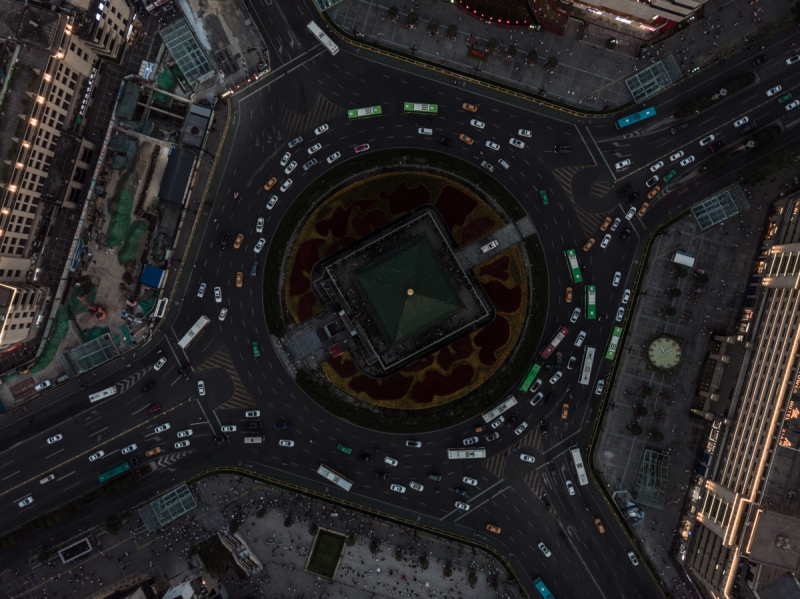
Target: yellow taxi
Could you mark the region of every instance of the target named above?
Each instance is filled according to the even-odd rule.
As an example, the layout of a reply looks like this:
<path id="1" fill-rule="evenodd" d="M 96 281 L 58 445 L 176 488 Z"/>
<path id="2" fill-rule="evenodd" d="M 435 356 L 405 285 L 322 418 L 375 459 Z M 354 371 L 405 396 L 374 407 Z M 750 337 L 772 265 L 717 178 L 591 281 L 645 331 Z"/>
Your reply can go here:
<path id="1" fill-rule="evenodd" d="M 486 527 L 488 531 L 499 534 L 501 532 L 501 528 L 498 526 L 490 524 L 487 524 Z"/>
<path id="2" fill-rule="evenodd" d="M 594 245 L 595 241 L 595 239 L 594 238 L 590 238 L 583 247 L 583 252 L 588 252 L 590 248 Z"/>
<path id="3" fill-rule="evenodd" d="M 571 287 L 567 287 L 566 290 L 566 302 L 572 302 L 572 289 Z"/>
<path id="4" fill-rule="evenodd" d="M 264 190 L 269 190 L 275 185 L 277 181 L 277 177 L 272 177 L 264 186 Z"/>
<path id="5" fill-rule="evenodd" d="M 637 213 L 639 217 L 642 217 L 646 212 L 649 207 L 649 203 L 645 202 L 641 207 Z"/>
<path id="6" fill-rule="evenodd" d="M 462 106 L 463 109 L 472 112 L 477 112 L 478 108 L 476 108 L 478 107 L 468 103 L 463 103 Z"/>
<path id="7" fill-rule="evenodd" d="M 469 145 L 472 145 L 474 142 L 474 140 L 466 135 L 462 134 L 458 136 L 460 140 Z"/>
<path id="8" fill-rule="evenodd" d="M 240 248 L 244 238 L 243 234 L 239 234 L 236 239 L 233 247 L 237 249 Z"/>
<path id="9" fill-rule="evenodd" d="M 600 519 L 596 517 L 595 522 L 595 523 L 600 533 L 605 533 L 605 529 Z"/>
<path id="10" fill-rule="evenodd" d="M 145 453 L 146 457 L 150 457 L 159 453 L 162 451 L 160 447 L 157 447 L 150 450 L 149 450 Z"/>
<path id="11" fill-rule="evenodd" d="M 241 272 L 237 272 L 236 277 L 236 286 L 240 288 L 242 287 L 243 279 L 243 273 Z"/>
<path id="12" fill-rule="evenodd" d="M 561 416 L 562 419 L 567 419 L 569 411 L 569 405 L 565 402 L 562 407 L 562 411 Z"/>
<path id="13" fill-rule="evenodd" d="M 608 228 L 612 221 L 611 217 L 606 217 L 603 223 L 601 225 L 599 230 L 604 231 Z"/>
<path id="14" fill-rule="evenodd" d="M 652 199 L 653 198 L 659 193 L 661 189 L 659 186 L 655 186 L 648 194 L 648 199 Z"/>

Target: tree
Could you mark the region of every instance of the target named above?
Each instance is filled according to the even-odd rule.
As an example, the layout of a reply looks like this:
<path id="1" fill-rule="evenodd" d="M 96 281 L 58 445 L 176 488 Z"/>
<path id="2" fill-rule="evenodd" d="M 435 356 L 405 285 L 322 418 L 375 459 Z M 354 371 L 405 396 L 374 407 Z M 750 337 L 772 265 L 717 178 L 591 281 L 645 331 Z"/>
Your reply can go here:
<path id="1" fill-rule="evenodd" d="M 265 508 L 261 508 L 256 511 L 255 516 L 260 519 L 264 517 L 266 513 L 266 509 Z"/>
<path id="2" fill-rule="evenodd" d="M 413 12 L 410 12 L 407 18 L 407 26 L 413 29 L 415 29 L 419 20 L 419 16 L 416 12 L 412 11 Z"/>
<path id="3" fill-rule="evenodd" d="M 347 536 L 345 542 L 348 547 L 350 547 L 354 546 L 355 542 L 355 541 L 354 537 L 350 536 Z"/>
<path id="4" fill-rule="evenodd" d="M 388 16 L 389 20 L 394 22 L 398 19 L 399 11 L 398 7 L 396 6 L 391 6 L 388 12 Z"/>
<path id="5" fill-rule="evenodd" d="M 610 50 L 612 50 L 616 47 L 618 43 L 617 39 L 612 37 L 607 40 L 606 44 L 606 48 Z"/>
<path id="6" fill-rule="evenodd" d="M 695 277 L 697 286 L 701 286 L 704 285 L 710 281 L 709 277 L 706 273 L 702 273 L 700 274 L 699 274 Z"/>
<path id="7" fill-rule="evenodd" d="M 286 517 L 284 521 L 284 525 L 287 529 L 288 528 L 292 527 L 293 523 L 293 519 L 290 515 Z"/>
<path id="8" fill-rule="evenodd" d="M 443 569 L 443 574 L 446 578 L 450 578 L 452 576 L 453 572 L 451 566 L 448 564 L 446 564 Z"/>
<path id="9" fill-rule="evenodd" d="M 42 564 L 46 562 L 58 552 L 55 548 L 43 548 L 36 558 Z"/>
<path id="10" fill-rule="evenodd" d="M 676 313 L 676 309 L 673 307 L 670 307 L 666 308 L 665 312 L 667 316 L 674 316 Z"/>
<path id="11" fill-rule="evenodd" d="M 118 514 L 114 514 L 107 517 L 103 524 L 105 529 L 109 534 L 116 535 L 120 532 L 123 524 L 122 518 Z"/>
<path id="12" fill-rule="evenodd" d="M 319 532 L 319 528 L 317 524 L 315 523 L 309 527 L 309 532 L 312 536 L 316 536 Z"/>
<path id="13" fill-rule="evenodd" d="M 198 555 L 202 561 L 209 575 L 216 577 L 226 571 L 232 558 L 230 551 L 224 546 L 217 536 L 212 536 L 202 542 L 194 546 L 190 550 L 190 555 Z"/>
<path id="14" fill-rule="evenodd" d="M 512 45 L 507 48 L 506 53 L 506 57 L 510 59 L 512 59 L 516 56 L 517 52 L 517 48 L 516 45 Z"/>
<path id="15" fill-rule="evenodd" d="M 438 33 L 440 25 L 438 21 L 434 20 L 429 23 L 428 32 L 431 35 L 435 35 Z"/>
<path id="16" fill-rule="evenodd" d="M 229 531 L 231 535 L 233 535 L 239 530 L 240 524 L 238 521 L 234 520 L 229 524 Z"/>
<path id="17" fill-rule="evenodd" d="M 395 548 L 394 556 L 397 562 L 402 562 L 403 558 L 402 551 L 400 547 Z"/>
<path id="18" fill-rule="evenodd" d="M 495 38 L 490 38 L 487 43 L 487 49 L 486 47 L 487 52 L 491 52 L 490 53 L 495 51 L 499 43 L 497 39 Z"/>
<path id="19" fill-rule="evenodd" d="M 677 298 L 681 295 L 681 291 L 676 288 L 674 288 L 670 290 L 668 295 L 673 298 Z"/>
<path id="20" fill-rule="evenodd" d="M 528 65 L 532 65 L 536 63 L 538 58 L 538 54 L 536 50 L 531 50 L 528 54 L 526 58 L 526 62 Z"/>
<path id="21" fill-rule="evenodd" d="M 679 268 L 677 272 L 678 279 L 679 278 L 685 278 L 688 274 L 685 268 Z"/>
<path id="22" fill-rule="evenodd" d="M 643 430 L 642 429 L 638 424 L 634 424 L 631 428 L 631 432 L 634 436 L 638 436 L 642 434 Z"/>
<path id="23" fill-rule="evenodd" d="M 545 69 L 553 71 L 558 65 L 558 59 L 555 57 L 549 57 L 545 65 Z"/>
<path id="24" fill-rule="evenodd" d="M 380 546 L 379 548 L 379 543 L 377 539 L 373 538 L 370 544 L 370 549 L 371 553 L 376 554 L 379 552 Z"/>
<path id="25" fill-rule="evenodd" d="M 645 397 L 651 396 L 653 392 L 652 388 L 646 385 L 643 385 L 641 389 L 642 392 Z"/>
<path id="26" fill-rule="evenodd" d="M 458 29 L 456 25 L 452 24 L 448 26 L 446 34 L 447 39 L 451 40 L 455 40 L 457 37 L 458 33 Z"/>
<path id="27" fill-rule="evenodd" d="M 651 439 L 654 441 L 658 442 L 663 441 L 664 437 L 662 433 L 660 431 L 653 429 L 650 434 Z"/>
<path id="28" fill-rule="evenodd" d="M 468 576 L 468 583 L 471 587 L 475 587 L 476 583 L 477 585 L 478 579 L 476 573 L 472 571 L 469 571 Z"/>

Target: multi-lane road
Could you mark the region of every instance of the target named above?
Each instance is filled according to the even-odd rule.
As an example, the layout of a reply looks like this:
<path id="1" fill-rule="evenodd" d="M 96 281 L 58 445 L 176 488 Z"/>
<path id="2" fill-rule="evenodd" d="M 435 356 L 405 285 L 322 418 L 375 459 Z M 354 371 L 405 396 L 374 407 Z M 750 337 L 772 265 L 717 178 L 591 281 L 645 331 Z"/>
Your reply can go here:
<path id="1" fill-rule="evenodd" d="M 254 8 L 270 44 L 276 70 L 262 82 L 234 96 L 228 141 L 219 158 L 220 181 L 208 217 L 194 241 L 195 267 L 185 270 L 177 301 L 159 335 L 146 346 L 84 378 L 89 388 L 71 381 L 1 429 L 0 502 L 6 502 L 0 522 L 0 535 L 98 486 L 97 475 L 130 457 L 158 466 L 125 500 L 131 504 L 211 466 L 237 465 L 403 517 L 478 538 L 503 552 L 527 588 L 540 575 L 557 597 L 650 597 L 658 593 L 648 571 L 627 559 L 632 546 L 593 485 L 580 486 L 567 447 L 585 447 L 599 401 L 593 390 L 610 365 L 598 355 L 589 386 L 578 385 L 579 368 L 566 369 L 568 358 L 582 354 L 573 344 L 579 331 L 586 331 L 586 345 L 604 348 L 625 289 L 629 286 L 647 230 L 681 209 L 734 182 L 750 156 L 739 157 L 732 168 L 705 174 L 697 170 L 711 154 L 698 142 L 711 133 L 729 145 L 742 137 L 732 123 L 744 115 L 761 127 L 776 122 L 786 129 L 764 152 L 796 141 L 797 113 L 787 113 L 766 91 L 777 84 L 798 96 L 799 67 L 784 64 L 790 53 L 771 48 L 774 59 L 757 70 L 759 80 L 745 91 L 686 121 L 690 127 L 672 136 L 670 114 L 684 101 L 752 68 L 747 54 L 728 61 L 654 99 L 658 115 L 631 131 L 614 129 L 614 118 L 580 119 L 406 65 L 380 60 L 344 44 L 336 57 L 324 52 L 304 28 L 307 8 L 297 2 L 287 15 L 274 3 Z M 516 424 L 500 427 L 500 440 L 479 443 L 490 451 L 488 460 L 448 460 L 446 451 L 474 434 L 475 421 L 436 432 L 405 436 L 373 432 L 332 417 L 298 389 L 273 350 L 264 320 L 261 272 L 268 248 L 262 249 L 258 277 L 249 276 L 259 238 L 269 241 L 291 201 L 329 166 L 325 158 L 340 151 L 339 162 L 358 159 L 353 147 L 368 143 L 371 151 L 398 147 L 441 151 L 479 167 L 474 156 L 512 164 L 508 172 L 496 167 L 493 175 L 518 199 L 533 220 L 547 257 L 550 296 L 544 336 L 566 324 L 571 330 L 563 345 L 563 376 L 554 386 L 545 380 L 542 390 L 555 400 L 531 406 L 531 395 L 517 392 Z M 575 285 L 574 302 L 566 302 L 565 289 L 572 285 L 564 257 L 566 249 L 577 249 L 583 267 L 584 283 L 598 286 L 598 320 L 569 324 L 570 313 L 583 302 L 583 285 Z M 350 493 L 328 485 L 315 472 L 323 462 L 354 481 Z M 402 114 L 402 101 L 437 103 L 440 114 L 432 120 Z M 175 343 L 202 314 L 212 318 L 204 333 L 184 351 Z M 625 185 L 640 192 L 633 204 L 651 203 L 644 217 L 625 218 L 630 205 L 616 193 Z M 677 173 L 653 199 L 646 200 L 652 164 L 665 162 L 654 174 Z M 383 117 L 349 122 L 346 109 L 382 105 Z M 305 139 L 290 151 L 300 166 L 287 176 L 279 162 L 295 134 Z M 248 420 L 261 421 L 265 445 L 244 445 Z M 621 221 L 604 249 L 599 226 L 607 215 Z M 262 187 L 271 176 L 294 180 L 287 192 Z M 88 395 L 115 384 L 119 394 L 91 404 Z M 522 150 L 507 141 L 523 128 L 534 132 Z M 303 172 L 310 146 L 319 142 L 318 166 Z M 422 483 L 422 491 L 392 492 L 390 484 Z M 560 411 L 568 385 L 573 394 L 568 417 L 562 421 Z M 178 432 L 190 429 L 189 446 L 176 448 Z M 237 426 L 227 442 L 218 442 L 223 426 Z M 545 491 L 558 517 L 547 511 L 539 497 Z M 292 421 L 292 430 L 276 430 L 277 420 Z M 529 426 L 523 435 L 515 435 L 514 427 L 525 420 Z M 218 244 L 224 232 L 233 235 L 226 249 Z M 536 546 L 543 541 L 553 553 L 548 559 Z M 418 135 L 418 125 L 433 128 L 433 136 Z M 462 133 L 477 140 L 471 147 L 458 140 Z M 629 158 L 632 165 L 618 172 L 613 165 Z M 336 449 L 341 442 L 355 449 L 350 456 Z M 537 458 L 532 465 L 518 458 L 522 451 Z M 580 250 L 591 236 L 597 241 L 587 253 Z M 290 26 L 278 34 L 271 29 L 277 21 Z M 245 272 L 243 287 L 234 284 L 237 271 Z M 538 427 L 543 417 L 551 423 L 546 435 Z M 316 137 L 312 130 L 323 123 L 330 129 Z M 191 362 L 188 381 L 177 369 Z M 475 114 L 461 108 L 465 101 L 479 107 Z M 553 152 L 560 145 L 572 146 L 569 155 Z M 544 207 L 538 195 L 545 189 L 551 202 Z M 251 342 L 260 342 L 261 357 L 254 357 Z M 231 241 L 240 233 L 245 237 L 238 250 Z M 487 531 L 487 523 L 502 527 L 499 535 Z M 294 447 L 278 447 L 280 439 L 294 440 Z M 279 199 L 271 210 L 265 204 L 274 193 Z M 419 449 L 405 445 L 408 438 L 422 442 Z M 501 146 L 496 153 L 484 145 L 489 140 Z M 470 125 L 472 118 L 486 123 L 482 130 Z M 213 287 L 221 287 L 221 302 L 215 302 Z M 35 498 L 28 506 L 16 507 L 26 496 Z M 153 366 L 161 356 L 168 360 L 158 371 Z M 125 457 L 120 452 L 134 443 L 138 447 Z M 264 231 L 256 232 L 257 219 L 265 218 Z M 452 141 L 450 147 L 436 142 L 441 135 Z M 565 481 L 574 482 L 577 492 L 571 496 Z M 247 410 L 259 410 L 258 418 L 245 418 Z M 469 510 L 456 509 L 455 501 L 467 502 Z M 688 155 L 696 158 L 690 165 L 678 166 Z M 595 517 L 605 524 L 605 534 L 597 530 Z M 202 298 L 196 295 L 202 282 L 208 286 Z M 395 467 L 383 462 L 386 455 L 398 461 Z M 104 456 L 92 462 L 89 457 L 102 449 Z M 375 472 L 388 472 L 388 480 L 375 478 Z M 611 285 L 617 271 L 622 275 L 618 286 Z M 521 442 L 520 453 L 506 451 Z M 198 394 L 201 379 L 207 393 Z M 371 453 L 371 463 L 358 458 Z"/>

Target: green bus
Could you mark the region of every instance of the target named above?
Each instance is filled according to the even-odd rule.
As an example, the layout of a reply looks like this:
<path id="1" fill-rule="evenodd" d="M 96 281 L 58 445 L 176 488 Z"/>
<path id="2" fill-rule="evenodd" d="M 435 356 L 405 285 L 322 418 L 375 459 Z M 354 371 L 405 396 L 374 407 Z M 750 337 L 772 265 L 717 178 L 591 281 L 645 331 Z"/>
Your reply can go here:
<path id="1" fill-rule="evenodd" d="M 382 115 L 382 110 L 381 106 L 373 106 L 364 108 L 348 110 L 348 118 L 352 120 L 373 117 Z"/>
<path id="2" fill-rule="evenodd" d="M 619 343 L 621 337 L 622 331 L 622 327 L 615 326 L 612 332 L 605 355 L 605 359 L 613 360 L 618 349 Z"/>
<path id="3" fill-rule="evenodd" d="M 533 364 L 533 365 L 520 386 L 519 389 L 524 392 L 527 392 L 536 378 L 541 368 L 541 363 L 540 365 L 538 362 Z"/>
<path id="4" fill-rule="evenodd" d="M 580 268 L 575 251 L 576 250 L 570 249 L 565 251 L 566 259 L 567 257 L 568 266 L 570 270 L 573 282 L 578 283 L 582 282 L 582 277 Z"/>
<path id="5" fill-rule="evenodd" d="M 588 285 L 586 291 L 586 318 L 591 319 L 596 319 L 596 287 L 593 285 Z"/>
<path id="6" fill-rule="evenodd" d="M 420 103 L 404 102 L 404 113 L 417 114 L 438 115 L 438 104 L 424 104 Z"/>
<path id="7" fill-rule="evenodd" d="M 131 470 L 131 466 L 129 462 L 125 462 L 98 476 L 99 483 L 105 482 L 119 475 Z"/>

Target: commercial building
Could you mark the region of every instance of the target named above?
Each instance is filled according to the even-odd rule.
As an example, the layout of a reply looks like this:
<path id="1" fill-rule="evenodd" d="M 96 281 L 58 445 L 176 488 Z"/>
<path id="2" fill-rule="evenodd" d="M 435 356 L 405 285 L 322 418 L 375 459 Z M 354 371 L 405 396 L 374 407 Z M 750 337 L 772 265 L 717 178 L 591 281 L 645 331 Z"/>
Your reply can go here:
<path id="1" fill-rule="evenodd" d="M 634 0 L 574 0 L 570 3 L 574 9 L 582 9 L 591 13 L 613 19 L 623 24 L 636 26 L 649 31 L 655 31 L 671 23 L 682 21 L 698 13 L 705 3 L 705 0 L 652 0 L 645 2 Z M 573 15 L 578 16 L 579 12 Z"/>

